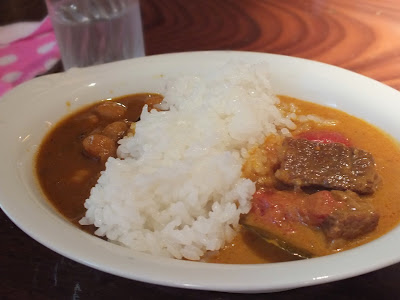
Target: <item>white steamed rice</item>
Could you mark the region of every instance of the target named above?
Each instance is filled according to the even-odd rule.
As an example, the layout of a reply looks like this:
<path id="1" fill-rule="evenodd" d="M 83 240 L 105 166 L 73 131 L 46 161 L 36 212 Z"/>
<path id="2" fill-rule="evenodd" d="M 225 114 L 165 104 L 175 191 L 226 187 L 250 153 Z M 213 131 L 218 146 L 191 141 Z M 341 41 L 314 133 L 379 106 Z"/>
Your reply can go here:
<path id="1" fill-rule="evenodd" d="M 197 260 L 208 250 L 218 250 L 234 237 L 238 224 L 240 214 L 249 212 L 251 196 L 255 191 L 255 183 L 241 176 L 241 169 L 248 149 L 258 143 L 262 143 L 266 135 L 277 132 L 277 128 L 294 128 L 289 118 L 284 118 L 275 105 L 279 100 L 273 95 L 267 76 L 265 63 L 255 65 L 241 64 L 230 64 L 205 76 L 184 76 L 170 81 L 163 93 L 165 97 L 162 106 L 169 111 L 148 111 L 144 107 L 140 121 L 136 123 L 135 136 L 122 139 L 118 151 L 119 158 L 109 158 L 105 169 L 85 203 L 86 215 L 79 223 L 86 225 L 93 224 L 97 227 L 96 235 L 105 236 L 110 240 L 136 250 L 158 255 Z"/>

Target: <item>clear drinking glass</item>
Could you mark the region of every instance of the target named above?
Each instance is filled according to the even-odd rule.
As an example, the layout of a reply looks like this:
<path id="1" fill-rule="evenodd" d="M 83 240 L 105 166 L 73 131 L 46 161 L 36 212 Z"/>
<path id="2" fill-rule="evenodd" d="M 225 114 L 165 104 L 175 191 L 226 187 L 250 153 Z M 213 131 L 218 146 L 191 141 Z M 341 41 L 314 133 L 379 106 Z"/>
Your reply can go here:
<path id="1" fill-rule="evenodd" d="M 139 0 L 46 0 L 48 11 L 50 15 L 61 54 L 65 71 L 72 67 L 82 67 L 99 64 L 136 57 L 145 56 L 142 26 Z"/>

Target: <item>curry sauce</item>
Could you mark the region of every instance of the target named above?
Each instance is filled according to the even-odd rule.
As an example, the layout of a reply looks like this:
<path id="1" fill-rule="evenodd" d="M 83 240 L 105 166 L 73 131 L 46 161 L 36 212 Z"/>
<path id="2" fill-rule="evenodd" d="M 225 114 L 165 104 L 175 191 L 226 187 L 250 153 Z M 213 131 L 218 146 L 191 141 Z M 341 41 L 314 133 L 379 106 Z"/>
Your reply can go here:
<path id="1" fill-rule="evenodd" d="M 344 134 L 354 145 L 371 153 L 374 157 L 378 174 L 382 178 L 376 193 L 364 197 L 370 199 L 380 216 L 377 228 L 373 231 L 356 239 L 348 241 L 337 249 L 333 248 L 332 253 L 353 248 L 378 238 L 392 229 L 400 222 L 400 191 L 397 186 L 400 175 L 400 154 L 399 145 L 391 137 L 372 125 L 339 110 L 284 96 L 280 96 L 282 104 L 294 104 L 297 108 L 296 115 L 316 115 L 325 120 L 329 120 L 328 125 L 319 124 L 314 122 L 298 123 L 298 130 L 302 131 L 307 126 L 306 130 L 321 129 L 333 130 Z M 296 259 L 292 256 L 286 257 L 273 246 L 259 240 L 255 234 L 242 229 L 232 242 L 217 254 L 209 258 L 208 262 L 223 263 L 265 263 L 290 260 Z M 323 253 L 329 248 L 322 234 L 320 239 L 315 239 L 315 246 Z M 246 173 L 246 164 L 244 168 L 244 176 L 254 179 L 254 174 Z M 300 233 L 295 236 L 300 241 L 305 238 Z M 258 151 L 253 150 L 253 155 Z M 268 143 L 262 147 L 267 147 Z"/>
<path id="2" fill-rule="evenodd" d="M 91 233 L 95 230 L 94 226 L 81 226 L 78 222 L 85 214 L 84 202 L 89 196 L 91 188 L 95 185 L 101 171 L 105 168 L 103 162 L 95 157 L 91 157 L 83 147 L 82 142 L 87 135 L 104 131 L 110 120 L 94 120 L 93 111 L 98 104 L 94 104 L 81 110 L 58 123 L 46 137 L 40 148 L 37 158 L 36 165 L 37 176 L 44 192 L 48 199 L 61 214 L 74 224 Z M 400 177 L 400 150 L 398 144 L 389 136 L 366 122 L 338 110 L 284 96 L 280 96 L 282 110 L 295 107 L 297 115 L 313 115 L 329 122 L 297 122 L 297 131 L 320 129 L 328 129 L 343 133 L 356 146 L 369 152 L 374 156 L 377 170 L 381 181 L 375 194 L 364 196 L 369 198 L 380 215 L 380 219 L 377 228 L 373 231 L 359 238 L 349 241 L 337 251 L 349 249 L 373 240 L 384 234 L 396 226 L 400 219 L 400 191 L 397 187 L 397 182 Z M 293 260 L 297 258 L 274 246 L 266 243 L 255 234 L 242 228 L 231 243 L 218 252 L 207 254 L 204 260 L 208 262 L 219 263 L 267 263 Z M 152 94 L 137 94 L 117 98 L 112 100 L 125 106 L 127 112 L 120 121 L 132 123 L 138 120 L 144 103 L 157 103 L 159 96 Z M 255 180 L 254 175 L 244 164 L 243 169 L 243 176 Z M 257 157 L 257 148 L 250 151 L 250 157 Z M 320 238 L 321 248 L 325 247 L 326 240 Z M 268 140 L 266 144 L 258 146 L 268 148 Z M 301 241 L 302 237 L 300 233 L 297 238 Z"/>
<path id="3" fill-rule="evenodd" d="M 84 150 L 82 144 L 85 137 L 101 128 L 105 128 L 110 122 L 107 118 L 99 120 L 93 110 L 100 104 L 96 103 L 80 110 L 60 121 L 45 138 L 38 153 L 36 161 L 36 170 L 39 181 L 43 191 L 49 200 L 58 211 L 71 222 L 82 229 L 91 233 L 95 231 L 94 226 L 81 226 L 78 222 L 85 214 L 84 202 L 89 196 L 91 188 L 95 185 L 99 177 L 101 171 L 105 169 L 105 165 L 97 160 L 87 155 Z M 154 98 L 158 98 L 157 94 L 136 94 L 114 99 L 114 101 L 124 105 L 127 109 L 124 119 L 130 122 L 134 122 L 138 120 L 144 105 Z"/>

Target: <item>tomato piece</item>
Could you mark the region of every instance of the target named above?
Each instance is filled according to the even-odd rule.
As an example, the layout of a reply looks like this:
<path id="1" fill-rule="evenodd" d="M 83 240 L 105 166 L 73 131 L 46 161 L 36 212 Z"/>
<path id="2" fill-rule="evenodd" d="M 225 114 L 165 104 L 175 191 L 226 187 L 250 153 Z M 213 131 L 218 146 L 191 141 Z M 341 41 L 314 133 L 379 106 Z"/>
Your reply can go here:
<path id="1" fill-rule="evenodd" d="M 294 229 L 298 224 L 303 223 L 312 226 L 320 226 L 328 216 L 330 216 L 334 211 L 343 207 L 343 202 L 337 201 L 329 191 L 320 191 L 310 195 L 302 193 L 298 193 L 287 191 L 265 191 L 261 189 L 256 192 L 253 196 L 251 213 L 259 216 L 265 222 L 277 225 L 283 230 L 289 231 Z"/>
<path id="2" fill-rule="evenodd" d="M 304 218 L 303 221 L 309 225 L 314 226 L 321 226 L 325 219 L 329 216 L 336 210 L 341 208 L 344 206 L 344 202 L 337 201 L 329 191 L 320 191 L 315 193 L 308 196 L 307 197 L 306 201 L 302 202 L 303 206 L 299 208 L 300 215 Z"/>
<path id="3" fill-rule="evenodd" d="M 265 191 L 260 188 L 253 196 L 251 214 L 257 216 L 261 224 L 266 224 L 266 226 L 275 226 L 279 228 L 281 232 L 294 232 L 296 227 L 299 226 L 299 216 L 298 207 L 300 207 L 303 200 L 303 194 L 298 194 L 293 192 L 279 191 Z"/>
<path id="4" fill-rule="evenodd" d="M 315 141 L 323 143 L 341 143 L 347 146 L 351 146 L 351 143 L 349 139 L 341 133 L 332 131 L 317 130 L 315 131 L 309 131 L 303 132 L 297 135 L 298 138 L 301 138 L 313 141 Z"/>

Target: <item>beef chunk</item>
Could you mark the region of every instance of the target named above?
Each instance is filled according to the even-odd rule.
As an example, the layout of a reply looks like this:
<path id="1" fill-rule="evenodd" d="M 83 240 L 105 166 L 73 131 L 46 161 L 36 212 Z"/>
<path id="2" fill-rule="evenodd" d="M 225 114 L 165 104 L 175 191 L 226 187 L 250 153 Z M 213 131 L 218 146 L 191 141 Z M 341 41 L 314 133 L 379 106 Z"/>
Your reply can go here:
<path id="1" fill-rule="evenodd" d="M 337 250 L 342 241 L 355 239 L 375 229 L 379 220 L 379 215 L 374 209 L 370 201 L 366 196 L 362 198 L 357 194 L 351 191 L 321 191 L 310 195 L 303 192 L 268 190 L 259 189 L 254 195 L 252 201 L 252 208 L 248 214 L 241 216 L 240 223 L 247 229 L 257 234 L 267 242 L 275 245 L 288 252 L 303 258 L 325 255 L 333 253 Z"/>
<path id="2" fill-rule="evenodd" d="M 345 204 L 342 209 L 338 209 L 327 217 L 322 224 L 321 228 L 328 239 L 332 240 L 340 238 L 349 240 L 373 231 L 378 224 L 379 218 L 379 214 L 374 209 L 370 201 L 364 198 L 362 200 L 356 193 L 349 191 L 331 191 L 331 193 L 336 200 Z"/>
<path id="3" fill-rule="evenodd" d="M 254 194 L 252 202 L 252 208 L 248 214 L 241 216 L 240 223 L 245 228 L 257 234 L 267 242 L 276 246 L 298 257 L 305 258 L 330 254 L 331 250 L 328 247 L 325 236 L 321 230 L 316 230 L 303 221 L 309 221 L 314 224 L 321 224 L 326 218 L 335 208 L 335 200 L 328 205 L 324 206 L 318 205 L 323 210 L 309 212 L 309 208 L 314 206 L 306 204 L 308 197 L 312 202 L 316 201 L 322 205 L 324 196 L 321 194 L 311 197 L 306 194 L 301 192 L 298 193 L 285 191 L 265 190 L 260 189 Z M 325 191 L 330 197 L 330 192 Z M 313 214 L 310 218 L 308 214 Z M 321 198 L 321 201 L 315 198 Z"/>
<path id="4" fill-rule="evenodd" d="M 323 143 L 301 139 L 287 138 L 283 141 L 282 148 L 282 153 L 280 159 L 280 168 L 276 171 L 275 176 L 285 184 L 297 187 L 321 187 L 330 189 L 345 190 L 351 190 L 361 194 L 367 194 L 372 193 L 376 190 L 378 181 L 378 176 L 376 172 L 373 156 L 368 152 L 352 147 L 348 147 L 340 143 Z"/>

